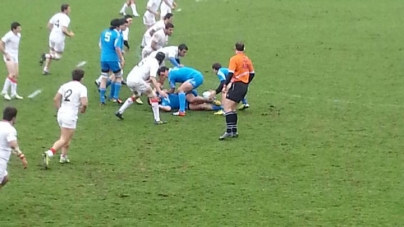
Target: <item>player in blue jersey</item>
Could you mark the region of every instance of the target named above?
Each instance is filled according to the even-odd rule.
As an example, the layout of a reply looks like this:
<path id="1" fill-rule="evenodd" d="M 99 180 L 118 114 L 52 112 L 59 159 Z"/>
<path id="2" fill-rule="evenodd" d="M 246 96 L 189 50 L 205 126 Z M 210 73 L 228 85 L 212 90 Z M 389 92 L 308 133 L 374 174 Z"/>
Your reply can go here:
<path id="1" fill-rule="evenodd" d="M 175 91 L 176 83 L 181 83 L 177 91 L 179 98 L 180 103 L 180 107 L 178 112 L 173 113 L 173 115 L 178 116 L 185 116 L 185 112 L 186 94 L 187 93 L 197 88 L 203 84 L 204 78 L 201 72 L 195 69 L 188 67 L 183 67 L 179 68 L 173 68 L 170 70 L 163 73 L 168 73 L 168 79 L 171 89 L 170 93 L 173 93 Z"/>
<path id="2" fill-rule="evenodd" d="M 219 63 L 215 63 L 212 65 L 212 69 L 215 75 L 217 75 L 218 78 L 220 82 L 216 90 L 212 90 L 211 93 L 211 98 L 212 98 L 217 94 L 221 93 L 222 90 L 226 80 L 226 78 L 229 72 L 228 68 L 223 68 L 221 64 Z M 246 97 L 244 97 L 241 102 L 242 103 L 240 107 L 237 109 L 242 110 L 249 108 L 249 105 L 247 101 Z M 214 114 L 224 114 L 224 112 L 223 111 L 219 111 Z"/>
<path id="3" fill-rule="evenodd" d="M 202 99 L 195 90 L 192 90 L 192 91 L 186 94 L 186 109 L 190 110 L 201 111 L 216 111 L 221 109 L 223 108 L 219 105 L 214 104 L 212 103 L 208 103 L 204 100 L 200 101 Z M 178 110 L 180 108 L 179 99 L 179 95 L 175 93 L 170 93 L 172 94 L 168 94 L 168 98 L 166 98 L 160 97 L 160 103 L 159 108 L 163 111 L 170 112 L 174 110 Z"/>
<path id="4" fill-rule="evenodd" d="M 123 65 L 125 63 L 121 49 L 120 44 L 120 37 L 119 30 L 122 25 L 122 19 L 113 19 L 110 24 L 110 28 L 107 29 L 102 32 L 100 38 L 100 42 L 101 54 L 100 58 L 101 64 L 101 74 L 102 78 L 100 85 L 100 101 L 101 105 L 105 105 L 105 100 L 106 86 L 110 71 L 112 71 L 115 77 L 115 79 L 110 86 L 114 86 L 114 93 L 113 98 L 118 100 L 121 85 L 120 80 L 121 79 L 117 80 L 117 78 L 121 78 L 121 64 Z"/>

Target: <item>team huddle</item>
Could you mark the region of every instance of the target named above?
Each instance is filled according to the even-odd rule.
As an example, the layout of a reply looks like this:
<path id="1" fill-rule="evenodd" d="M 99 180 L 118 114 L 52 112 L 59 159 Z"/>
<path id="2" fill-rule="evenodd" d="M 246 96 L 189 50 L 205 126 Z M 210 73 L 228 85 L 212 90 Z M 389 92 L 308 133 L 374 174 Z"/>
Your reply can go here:
<path id="1" fill-rule="evenodd" d="M 238 137 L 237 123 L 238 117 L 236 112 L 238 104 L 243 103 L 238 109 L 245 109 L 249 107 L 246 98 L 249 85 L 255 75 L 253 64 L 244 52 L 244 44 L 240 42 L 235 43 L 235 55 L 230 59 L 228 68 L 223 67 L 220 63 L 213 63 L 211 67 L 213 72 L 219 80 L 219 84 L 216 89 L 207 91 L 208 95 L 199 96 L 197 89 L 204 83 L 204 75 L 198 70 L 192 67 L 181 64 L 181 59 L 188 54 L 188 46 L 183 44 L 167 46 L 169 37 L 173 34 L 174 28 L 172 10 L 176 7 L 176 3 L 172 0 L 149 0 L 144 14 L 143 21 L 146 29 L 141 42 L 141 59 L 130 71 L 124 81 L 125 51 L 130 51 L 129 38 L 129 28 L 132 23 L 133 17 L 139 16 L 134 1 L 130 0 L 125 3 L 120 12 L 124 17 L 111 20 L 109 28 L 102 31 L 99 39 L 100 55 L 100 76 L 95 80 L 99 93 L 99 102 L 101 106 L 107 105 L 107 100 L 121 105 L 114 115 L 123 121 L 124 112 L 135 102 L 142 105 L 141 95 L 146 96 L 152 110 L 154 123 L 160 125 L 168 123 L 160 118 L 160 111 L 171 112 L 175 116 L 186 116 L 186 111 L 215 111 L 216 114 L 225 116 L 226 130 L 219 138 L 221 140 Z M 72 80 L 59 88 L 54 97 L 54 104 L 57 111 L 57 121 L 61 130 L 60 138 L 49 149 L 43 153 L 43 165 L 48 169 L 50 160 L 61 149 L 60 163 L 70 163 L 68 156 L 69 145 L 75 131 L 79 114 L 85 113 L 88 105 L 87 88 L 81 83 L 85 73 L 82 69 L 78 68 L 71 72 Z M 67 4 L 63 4 L 60 11 L 51 18 L 47 26 L 50 31 L 49 42 L 49 52 L 41 55 L 40 65 L 44 64 L 43 75 L 50 75 L 50 65 L 52 61 L 61 59 L 65 46 L 65 38 L 74 36 L 73 32 L 68 30 L 70 22 L 69 14 L 72 8 Z M 9 75 L 6 79 L 2 93 L 3 97 L 7 100 L 24 98 L 17 94 L 18 60 L 18 48 L 21 35 L 21 25 L 15 21 L 11 26 L 11 30 L 1 40 L 0 50 L 3 54 Z M 16 132 L 13 126 L 18 112 L 15 108 L 5 108 L 3 115 L 3 125 L 0 129 L 0 187 L 8 181 L 7 162 L 12 152 L 18 155 L 26 168 L 27 161 L 17 145 Z M 124 101 L 119 98 L 122 85 L 126 85 L 132 95 Z M 133 16 L 125 14 L 127 6 L 133 10 Z M 221 101 L 216 99 L 217 94 L 221 94 Z M 11 86 L 11 97 L 7 92 Z M 157 11 L 161 4 L 161 14 Z M 172 69 L 166 66 L 171 63 Z M 159 14 L 162 18 L 157 21 Z M 109 96 L 106 95 L 109 88 Z"/>

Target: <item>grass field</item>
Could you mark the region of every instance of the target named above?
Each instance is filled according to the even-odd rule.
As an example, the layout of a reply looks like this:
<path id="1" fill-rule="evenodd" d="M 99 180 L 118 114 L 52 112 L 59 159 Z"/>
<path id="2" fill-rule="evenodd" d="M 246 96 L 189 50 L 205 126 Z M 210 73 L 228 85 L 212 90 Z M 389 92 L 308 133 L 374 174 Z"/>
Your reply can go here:
<path id="1" fill-rule="evenodd" d="M 39 55 L 47 50 L 48 36 L 45 23 L 58 11 L 62 1 L 41 1 L 3 0 L 0 4 L 0 34 L 7 33 L 11 21 L 18 20 L 23 27 L 20 49 L 20 95 L 26 96 L 38 88 L 44 92 L 33 100 L 5 102 L 1 99 L 2 106 L 15 105 L 19 110 L 17 128 L 21 146 L 31 165 L 24 171 L 15 156 L 9 163 L 10 183 L 0 191 L 0 227 L 95 226 L 272 226 L 282 227 L 337 226 L 404 226 L 403 166 L 404 160 L 403 80 L 404 41 L 404 3 L 400 0 L 379 1 L 375 0 L 292 0 L 286 1 L 264 0 L 207 0 L 203 1 L 179 0 L 181 11 L 175 14 L 175 32 L 169 43 L 174 45 L 184 42 L 191 48 L 183 63 L 205 72 L 206 81 L 200 91 L 216 87 L 218 81 L 209 70 L 215 60 L 227 65 L 235 41 L 245 41 L 248 54 L 254 61 L 257 75 L 249 90 L 250 109 L 239 114 L 239 139 L 223 142 L 216 140 L 224 129 L 224 119 L 209 112 L 189 112 L 185 118 L 177 118 L 166 113 L 162 116 L 170 124 L 154 127 L 150 106 L 135 106 L 127 111 L 123 122 L 118 122 L 113 113 L 119 108 L 111 103 L 104 107 L 98 106 L 98 94 L 93 82 L 99 75 L 99 60 L 98 39 L 100 32 L 108 26 L 110 19 L 116 16 L 124 0 L 109 0 L 91 1 L 71 0 L 71 28 L 77 35 L 68 41 L 63 60 L 52 65 L 52 76 L 41 76 L 42 68 L 38 66 Z M 70 71 L 81 60 L 87 60 L 85 83 L 89 90 L 90 106 L 87 113 L 81 116 L 70 154 L 71 164 L 61 166 L 54 158 L 50 170 L 44 171 L 40 165 L 42 152 L 50 147 L 57 138 L 59 130 L 54 115 L 52 99 L 59 86 L 70 79 Z M 127 56 L 126 73 L 137 61 L 135 50 L 144 31 L 141 19 L 136 19 L 131 28 L 130 41 L 133 50 Z M 139 0 L 139 14 L 144 12 L 145 0 Z M 124 87 L 121 98 L 126 98 L 130 92 Z M 0 66 L 0 73 L 5 76 L 5 68 Z"/>

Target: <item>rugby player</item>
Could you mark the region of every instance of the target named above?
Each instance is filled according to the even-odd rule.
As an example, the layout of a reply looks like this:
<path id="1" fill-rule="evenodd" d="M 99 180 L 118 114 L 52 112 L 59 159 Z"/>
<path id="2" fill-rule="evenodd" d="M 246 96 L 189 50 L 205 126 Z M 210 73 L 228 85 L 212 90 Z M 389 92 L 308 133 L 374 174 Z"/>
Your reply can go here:
<path id="1" fill-rule="evenodd" d="M 214 104 L 216 103 L 207 103 L 210 101 L 202 100 L 203 98 L 199 96 L 195 90 L 193 90 L 187 94 L 186 95 L 186 109 L 190 110 L 199 111 L 217 111 L 222 109 L 223 108 L 219 105 Z M 170 93 L 169 95 L 168 93 L 168 98 L 160 98 L 160 103 L 159 107 L 161 111 L 170 112 L 174 110 L 178 110 L 180 108 L 179 99 L 179 95 L 175 93 Z"/>

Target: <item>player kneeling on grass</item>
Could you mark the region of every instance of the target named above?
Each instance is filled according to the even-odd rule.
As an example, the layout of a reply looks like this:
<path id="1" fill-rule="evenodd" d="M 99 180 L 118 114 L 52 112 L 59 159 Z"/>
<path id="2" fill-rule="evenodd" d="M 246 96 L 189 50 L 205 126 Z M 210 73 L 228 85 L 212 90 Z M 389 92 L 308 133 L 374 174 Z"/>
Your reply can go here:
<path id="1" fill-rule="evenodd" d="M 197 92 L 193 90 L 187 94 L 186 95 L 186 109 L 190 110 L 199 111 L 217 111 L 222 109 L 223 108 L 219 105 L 215 104 L 203 99 L 203 97 L 198 96 Z M 160 98 L 160 103 L 159 108 L 163 111 L 170 112 L 174 110 L 178 110 L 180 107 L 180 102 L 179 95 L 174 93 L 170 93 L 172 94 L 168 94 L 168 98 Z"/>
<path id="2" fill-rule="evenodd" d="M 56 141 L 51 148 L 43 153 L 43 162 L 46 169 L 49 165 L 49 158 L 53 157 L 59 149 L 62 149 L 62 153 L 60 157 L 60 163 L 70 163 L 67 155 L 69 147 L 75 131 L 78 118 L 79 111 L 83 114 L 86 110 L 88 105 L 87 88 L 81 83 L 84 76 L 84 71 L 81 69 L 75 69 L 72 73 L 72 81 L 64 84 L 60 87 L 54 98 L 54 104 L 57 110 L 57 120 L 59 124 L 61 133 L 59 140 Z"/>
<path id="3" fill-rule="evenodd" d="M 6 107 L 3 112 L 3 119 L 0 123 L 0 189 L 7 183 L 9 179 L 7 169 L 7 165 L 10 158 L 12 152 L 16 154 L 21 160 L 24 168 L 27 168 L 27 161 L 24 155 L 20 150 L 17 141 L 17 134 L 16 130 L 13 126 L 15 123 L 17 115 L 17 109 L 13 107 Z"/>
<path id="4" fill-rule="evenodd" d="M 128 98 L 115 115 L 122 120 L 124 111 L 139 97 L 139 94 L 146 94 L 149 98 L 151 103 L 154 119 L 155 124 L 162 124 L 166 122 L 160 120 L 160 116 L 158 102 L 159 101 L 155 91 L 151 87 L 148 82 L 150 81 L 151 83 L 161 96 L 167 98 L 168 96 L 165 92 L 161 90 L 160 83 L 158 83 L 156 79 L 156 75 L 160 75 L 160 71 L 159 66 L 165 58 L 164 53 L 160 52 L 154 57 L 148 57 L 140 61 L 132 70 L 129 74 L 127 78 L 127 86 L 132 92 L 132 97 Z M 164 76 L 160 76 L 160 82 L 164 82 Z M 169 71 L 165 67 L 164 70 Z"/>

